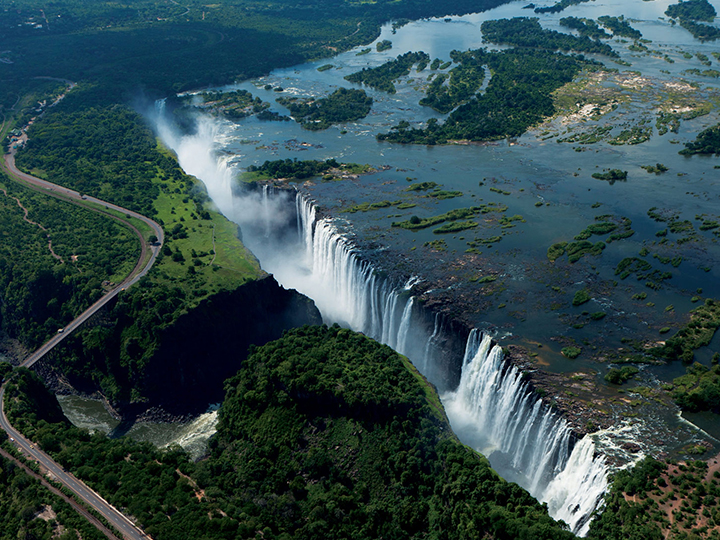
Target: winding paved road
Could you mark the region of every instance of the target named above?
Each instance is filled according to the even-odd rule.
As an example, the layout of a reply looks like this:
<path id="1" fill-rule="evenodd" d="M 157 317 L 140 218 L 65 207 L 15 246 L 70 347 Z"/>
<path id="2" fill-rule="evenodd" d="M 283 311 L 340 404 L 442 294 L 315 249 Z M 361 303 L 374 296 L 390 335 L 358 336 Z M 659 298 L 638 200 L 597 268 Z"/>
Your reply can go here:
<path id="1" fill-rule="evenodd" d="M 25 464 L 17 460 L 15 457 L 4 450 L 0 449 L 0 456 L 1 456 L 16 463 L 25 473 L 39 481 L 43 486 L 56 495 L 61 498 L 71 506 L 79 513 L 83 516 L 101 532 L 106 535 L 109 539 L 116 540 L 117 538 L 113 532 L 109 529 L 83 505 L 73 498 L 66 495 L 59 489 L 55 486 L 49 483 L 46 477 L 39 474 L 32 470 Z"/>
<path id="2" fill-rule="evenodd" d="M 2 159 L 2 167 L 10 176 L 36 190 L 63 200 L 69 201 L 117 220 L 130 227 L 139 238 L 142 246 L 141 254 L 137 265 L 126 279 L 98 300 L 52 338 L 24 360 L 20 365 L 29 368 L 55 347 L 90 317 L 116 296 L 121 291 L 134 284 L 147 274 L 154 263 L 164 240 L 163 230 L 155 221 L 130 210 L 46 181 L 18 170 L 15 165 L 15 148 Z M 86 485 L 69 473 L 12 427 L 4 412 L 4 401 L 5 385 L 0 386 L 0 427 L 7 432 L 12 442 L 27 456 L 37 462 L 59 482 L 69 489 L 82 501 L 101 515 L 128 540 L 148 540 L 150 537 L 137 527 L 123 514 L 108 503 Z M 129 222 L 103 210 L 103 206 L 106 210 L 113 210 L 142 221 L 152 229 L 158 241 L 150 245 L 145 239 L 141 232 Z M 94 203 L 101 208 L 96 208 L 86 203 Z M 108 531 L 100 529 L 107 535 Z"/>
<path id="3" fill-rule="evenodd" d="M 56 480 L 71 490 L 79 501 L 81 501 L 104 517 L 108 522 L 128 540 L 147 540 L 151 538 L 134 525 L 132 521 L 102 498 L 85 484 L 66 471 L 33 443 L 24 438 L 9 422 L 4 412 L 4 396 L 6 388 L 4 384 L 0 389 L 0 427 L 7 432 L 11 440 L 22 452 L 28 458 L 36 462 Z M 101 529 L 111 540 L 116 538 L 111 532 Z"/>
<path id="4" fill-rule="evenodd" d="M 15 164 L 15 157 L 16 149 L 12 149 L 9 154 L 5 155 L 4 168 L 11 176 L 37 190 L 60 199 L 81 204 L 88 209 L 117 220 L 129 227 L 139 237 L 142 248 L 138 264 L 123 282 L 107 293 L 37 350 L 25 359 L 20 365 L 29 368 L 61 342 L 71 333 L 124 289 L 134 284 L 147 274 L 154 263 L 164 239 L 164 233 L 160 225 L 154 221 L 142 215 L 114 204 L 89 196 L 83 195 L 76 191 L 51 183 L 18 170 Z M 140 231 L 129 222 L 123 220 L 110 213 L 84 205 L 83 203 L 94 203 L 109 210 L 113 210 L 142 221 L 152 229 L 158 241 L 151 245 L 147 243 Z M 148 251 L 150 255 L 148 260 Z"/>

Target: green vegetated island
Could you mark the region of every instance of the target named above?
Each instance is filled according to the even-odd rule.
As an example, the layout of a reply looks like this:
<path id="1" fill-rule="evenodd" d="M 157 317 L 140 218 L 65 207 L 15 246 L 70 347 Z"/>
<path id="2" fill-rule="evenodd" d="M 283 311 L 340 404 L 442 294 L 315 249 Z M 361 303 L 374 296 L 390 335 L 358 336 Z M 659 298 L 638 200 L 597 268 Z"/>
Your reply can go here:
<path id="1" fill-rule="evenodd" d="M 279 288 L 241 243 L 236 227 L 213 210 L 201 185 L 183 172 L 128 103 L 142 90 L 149 98 L 240 80 L 373 41 L 382 22 L 468 12 L 496 6 L 500 1 L 357 3 L 340 0 L 319 4 L 268 4 L 261 0 L 205 5 L 131 2 L 121 7 L 70 1 L 42 7 L 29 0 L 18 0 L 0 16 L 0 33 L 13 44 L 1 53 L 4 83 L 0 89 L 4 150 L 11 131 L 28 125 L 29 142 L 18 154 L 17 165 L 32 174 L 145 214 L 162 224 L 166 237 L 158 262 L 140 284 L 122 292 L 97 322 L 72 334 L 46 364 L 49 374 L 86 393 L 101 392 L 118 410 L 131 415 L 157 403 L 171 408 L 207 403 L 226 387 L 219 430 L 206 459 L 194 464 L 178 449 L 162 450 L 124 438 L 113 440 L 72 427 L 42 383 L 30 372 L 18 370 L 9 382 L 6 406 L 13 422 L 46 452 L 132 517 L 155 538 L 412 538 L 571 538 L 526 491 L 497 477 L 483 458 L 454 440 L 435 392 L 404 358 L 362 336 L 337 328 L 307 327 L 243 356 L 248 345 L 277 339 L 283 329 L 321 320 L 307 300 Z M 29 190 L 3 173 L 0 177 L 0 326 L 3 350 L 17 360 L 43 342 L 129 273 L 139 255 L 139 241 L 119 220 Z M 555 50 L 614 55 L 586 21 L 587 35 L 578 38 L 544 30 L 534 20 L 497 21 L 484 27 L 487 39 L 517 47 L 500 52 L 474 51 L 453 54 L 452 64 L 417 53 L 358 81 L 387 92 L 410 69 L 434 71 L 424 104 L 451 116 L 420 131 L 398 125 L 385 139 L 433 144 L 455 139 L 494 139 L 519 134 L 553 112 L 549 93 L 596 63 Z M 0 465 L 0 538 L 101 538 L 99 533 L 34 478 L 2 457 Z M 310 129 L 361 118 L 373 103 L 363 91 L 341 89 L 325 98 L 284 102 L 296 119 Z M 621 497 L 638 489 L 618 480 L 611 502 L 636 521 L 605 512 L 594 523 L 590 538 L 654 537 L 661 516 L 640 520 L 645 504 Z M 676 380 L 672 392 L 690 408 L 715 408 L 716 370 L 691 366 L 686 379 Z M 716 320 L 716 304 L 706 300 L 692 322 L 656 354 L 685 354 L 706 339 Z M 268 105 L 247 93 L 202 93 L 205 110 L 232 118 L 267 114 Z M 503 214 L 505 206 L 488 202 L 455 214 L 398 222 L 398 227 L 466 230 L 480 213 Z M 270 163 L 253 172 L 275 178 L 361 173 L 365 165 Z M 714 480 L 703 480 L 686 477 L 672 496 L 694 505 L 700 489 L 712 494 Z M 631 230 L 608 218 L 587 234 L 609 234 Z M 410 186 L 431 198 L 459 196 L 438 186 Z M 714 520 L 711 499 L 703 499 L 705 521 L 680 523 L 687 530 Z M 196 365 L 200 356 L 220 359 L 210 376 Z M 615 34 L 627 30 L 617 21 L 600 22 Z M 698 138 L 699 149 L 711 148 L 712 133 Z M 494 73 L 483 94 L 477 94 L 489 72 Z M 246 337 L 228 341 L 240 325 Z M 46 105 L 67 92 L 52 110 Z M 533 43 L 544 51 L 520 50 Z M 559 10 L 578 1 L 562 0 Z"/>
<path id="2" fill-rule="evenodd" d="M 369 113 L 372 106 L 373 100 L 364 90 L 339 88 L 327 97 L 319 99 L 290 97 L 286 98 L 279 98 L 275 101 L 289 109 L 291 115 L 303 128 L 314 131 L 326 129 L 333 124 L 356 121 L 365 117 Z"/>
<path id="3" fill-rule="evenodd" d="M 320 177 L 324 180 L 333 180 L 345 178 L 351 175 L 356 175 L 376 171 L 368 164 L 363 165 L 354 163 L 340 163 L 333 158 L 322 161 L 318 160 L 300 160 L 287 158 L 283 160 L 266 161 L 258 166 L 253 165 L 249 166 L 243 176 L 243 180 L 249 182 L 271 180 L 302 180 L 312 177 Z"/>
<path id="4" fill-rule="evenodd" d="M 618 56 L 609 45 L 585 36 L 579 37 L 542 28 L 537 19 L 515 18 L 484 22 L 481 27 L 485 40 L 493 43 L 513 45 L 513 48 L 497 51 L 482 49 L 463 52 L 453 51 L 450 56 L 455 66 L 446 73 L 432 74 L 426 96 L 419 102 L 449 116 L 442 123 L 434 119 L 429 120 L 425 128 L 412 128 L 407 121 L 397 125 L 388 133 L 378 135 L 378 140 L 405 143 L 442 144 L 455 140 L 492 140 L 519 136 L 529 128 L 555 112 L 551 93 L 571 81 L 583 69 L 599 69 L 601 64 L 576 55 L 568 55 L 555 51 L 573 51 L 577 53 L 597 53 L 612 57 Z M 408 62 L 425 62 L 424 56 L 410 57 L 406 55 L 395 61 L 404 65 L 402 71 L 398 65 L 365 70 L 351 77 L 378 88 L 378 81 L 384 81 L 383 88 L 406 71 Z M 480 92 L 487 71 L 493 74 L 484 90 Z"/>
<path id="5" fill-rule="evenodd" d="M 704 42 L 717 40 L 720 36 L 720 30 L 716 27 L 702 23 L 707 22 L 713 22 L 717 14 L 715 8 L 706 0 L 687 0 L 673 5 L 669 6 L 665 13 L 675 24 L 676 20 L 681 26 L 687 30 L 697 39 Z"/>

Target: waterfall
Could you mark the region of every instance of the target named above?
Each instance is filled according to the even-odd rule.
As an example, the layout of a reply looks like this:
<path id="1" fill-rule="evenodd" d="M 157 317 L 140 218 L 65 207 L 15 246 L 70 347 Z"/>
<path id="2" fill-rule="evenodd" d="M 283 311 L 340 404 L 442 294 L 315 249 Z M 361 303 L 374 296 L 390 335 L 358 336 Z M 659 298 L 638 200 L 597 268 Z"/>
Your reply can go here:
<path id="1" fill-rule="evenodd" d="M 565 520 L 576 533 L 585 534 L 589 525 L 589 517 L 598 504 L 607 484 L 607 470 L 603 458 L 597 457 L 593 440 L 587 436 L 575 445 L 568 424 L 531 391 L 517 368 L 504 362 L 501 348 L 492 344 L 491 338 L 473 329 L 466 343 L 460 383 L 456 390 L 448 392 L 456 379 L 448 376 L 447 366 L 453 362 L 445 358 L 443 318 L 437 315 L 432 324 L 424 319 L 420 303 L 411 293 L 418 280 L 413 276 L 405 283 L 397 283 L 378 275 L 371 263 L 363 259 L 330 218 L 319 218 L 314 202 L 298 192 L 288 198 L 288 191 L 263 188 L 262 193 L 247 189 L 232 189 L 232 171 L 226 159 L 215 159 L 211 144 L 217 127 L 208 120 L 202 120 L 195 136 L 178 137 L 159 120 L 158 131 L 164 142 L 176 152 L 183 169 L 204 182 L 213 201 L 223 213 L 242 228 L 244 241 L 260 261 L 263 268 L 272 273 L 283 286 L 296 289 L 314 300 L 327 324 L 338 323 L 363 333 L 392 347 L 409 358 L 428 379 L 439 388 L 453 429 L 462 441 L 488 456 L 493 466 L 504 478 L 518 483 L 547 504 L 552 517 Z"/>
<path id="2" fill-rule="evenodd" d="M 596 454 L 596 448 L 592 437 L 586 435 L 575 445 L 569 459 L 564 468 L 549 484 L 542 495 L 541 500 L 548 503 L 548 509 L 551 515 L 570 524 L 573 531 L 580 536 L 585 536 L 589 529 L 591 512 L 598 508 L 608 484 L 607 478 L 608 470 L 604 456 Z"/>
<path id="3" fill-rule="evenodd" d="M 461 440 L 488 456 L 495 468 L 507 479 L 515 481 L 548 506 L 551 515 L 566 522 L 575 533 L 587 534 L 591 514 L 598 506 L 607 487 L 607 469 L 603 456 L 597 456 L 593 439 L 587 435 L 575 445 L 569 424 L 530 389 L 518 368 L 504 361 L 502 349 L 493 343 L 491 337 L 473 329 L 467 339 L 460 383 L 458 389 L 443 396 L 443 401 L 453 428 Z M 431 382 L 438 383 L 434 354 L 438 339 L 442 334 L 442 318 L 436 313 L 431 335 L 422 335 L 417 327 L 416 299 L 407 293 L 415 282 L 411 279 L 401 291 L 378 277 L 370 263 L 361 260 L 353 247 L 327 217 L 316 221 L 314 205 L 299 193 L 295 205 L 300 214 L 296 221 L 304 227 L 298 234 L 306 249 L 306 260 L 311 274 L 316 275 L 326 288 L 330 302 L 314 297 L 321 312 L 333 322 L 341 322 L 390 346 L 408 357 Z"/>
<path id="4" fill-rule="evenodd" d="M 297 214 L 296 222 L 300 228 L 298 236 L 304 255 L 305 274 L 317 285 L 312 296 L 321 312 L 326 323 L 339 323 L 361 332 L 404 353 L 408 350 L 406 343 L 411 327 L 410 316 L 414 299 L 409 293 L 408 281 L 405 287 L 397 287 L 388 281 L 379 277 L 370 263 L 361 259 L 355 249 L 337 229 L 332 220 L 327 218 L 317 219 L 315 205 L 298 192 L 295 203 Z M 301 284 L 299 290 L 304 291 Z"/>
<path id="5" fill-rule="evenodd" d="M 412 311 L 414 303 L 414 297 L 411 297 L 409 303 L 408 301 L 403 311 L 397 337 L 397 350 L 404 355 L 408 348 L 408 336 L 410 328 Z"/>
<path id="6" fill-rule="evenodd" d="M 456 391 L 443 395 L 443 402 L 452 425 L 461 440 L 485 454 L 501 475 L 519 484 L 540 500 L 547 503 L 551 515 L 566 522 L 575 533 L 582 535 L 588 532 L 590 515 L 599 505 L 606 488 L 608 471 L 604 457 L 597 455 L 593 439 L 587 435 L 574 445 L 569 424 L 531 391 L 518 368 L 503 361 L 502 349 L 493 343 L 491 337 L 474 330 L 468 339 L 460 383 Z"/>

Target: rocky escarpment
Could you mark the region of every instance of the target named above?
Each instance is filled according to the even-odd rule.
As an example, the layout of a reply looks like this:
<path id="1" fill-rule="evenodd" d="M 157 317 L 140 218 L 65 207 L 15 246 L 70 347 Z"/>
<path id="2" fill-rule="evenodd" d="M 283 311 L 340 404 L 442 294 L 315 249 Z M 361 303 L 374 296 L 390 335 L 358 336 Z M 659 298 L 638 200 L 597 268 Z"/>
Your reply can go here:
<path id="1" fill-rule="evenodd" d="M 568 422 L 576 435 L 581 436 L 599 429 L 606 428 L 613 424 L 613 419 L 603 399 L 602 390 L 595 380 L 595 373 L 580 371 L 572 373 L 555 373 L 546 371 L 539 368 L 537 358 L 530 355 L 526 348 L 516 345 L 510 345 L 504 348 L 505 360 L 515 365 L 523 372 L 525 379 L 534 392 L 561 414 Z"/>
<path id="2" fill-rule="evenodd" d="M 217 294 L 209 298 L 180 319 L 166 331 L 156 355 L 156 360 L 147 372 L 145 390 L 152 401 L 157 401 L 172 409 L 183 409 L 189 403 L 205 404 L 220 400 L 223 395 L 223 381 L 238 370 L 251 345 L 261 345 L 280 337 L 285 330 L 309 324 L 322 324 L 320 314 L 312 301 L 296 291 L 284 289 L 271 275 L 263 279 L 250 282 L 232 291 Z"/>
<path id="3" fill-rule="evenodd" d="M 251 345 L 261 345 L 280 337 L 285 330 L 307 324 L 321 324 L 321 317 L 313 302 L 296 291 L 284 289 L 271 275 L 210 296 L 164 329 L 158 332 L 156 349 L 140 371 L 137 366 L 128 367 L 116 364 L 116 351 L 109 350 L 103 355 L 85 356 L 83 360 L 92 373 L 67 368 L 69 364 L 55 354 L 38 365 L 37 370 L 55 391 L 108 397 L 113 409 L 123 417 L 129 419 L 142 415 L 149 410 L 162 410 L 164 416 L 176 417 L 205 410 L 209 403 L 221 402 L 224 394 L 223 382 L 238 370 Z M 118 397 L 108 396 L 103 375 L 112 377 L 123 386 Z M 73 345 L 78 348 L 89 332 L 83 329 Z"/>

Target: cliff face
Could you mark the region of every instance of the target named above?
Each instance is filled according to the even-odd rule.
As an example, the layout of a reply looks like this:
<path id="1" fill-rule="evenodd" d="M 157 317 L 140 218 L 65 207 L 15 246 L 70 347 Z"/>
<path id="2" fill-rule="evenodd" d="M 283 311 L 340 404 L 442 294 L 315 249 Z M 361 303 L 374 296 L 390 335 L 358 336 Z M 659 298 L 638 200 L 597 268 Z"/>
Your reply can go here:
<path id="1" fill-rule="evenodd" d="M 182 410 L 205 406 L 209 403 L 221 401 L 223 396 L 223 381 L 235 373 L 246 356 L 250 345 L 262 345 L 281 336 L 285 330 L 307 324 L 322 324 L 320 314 L 312 301 L 296 291 L 284 289 L 271 276 L 245 284 L 232 291 L 221 292 L 205 300 L 196 308 L 181 317 L 163 333 L 158 350 L 145 375 L 144 393 L 152 404 L 159 404 L 168 410 Z"/>
<path id="2" fill-rule="evenodd" d="M 170 414 L 168 418 L 204 411 L 209 404 L 221 402 L 224 394 L 223 381 L 237 372 L 251 345 L 261 345 L 281 337 L 284 331 L 296 327 L 323 323 L 320 314 L 312 301 L 294 290 L 285 290 L 271 275 L 210 296 L 164 329 L 153 329 L 154 354 L 144 354 L 142 363 L 129 363 L 123 360 L 121 352 L 125 346 L 122 337 L 133 322 L 132 318 L 117 316 L 118 307 L 111 307 L 69 338 L 61 349 L 54 352 L 34 367 L 54 392 L 104 396 L 119 414 L 129 420 L 149 412 L 158 418 L 158 409 Z M 100 346 L 91 346 L 96 336 L 104 336 Z M 142 400 L 132 399 L 133 394 L 142 396 Z M 152 310 L 155 306 L 148 304 L 143 309 Z"/>
<path id="3" fill-rule="evenodd" d="M 439 306 L 435 305 L 431 302 L 422 302 L 418 310 L 427 335 L 433 335 L 432 342 L 437 355 L 435 359 L 436 369 L 433 382 L 441 392 L 456 389 L 460 381 L 462 370 L 462 363 L 469 334 L 471 329 L 461 321 L 449 315 Z"/>

